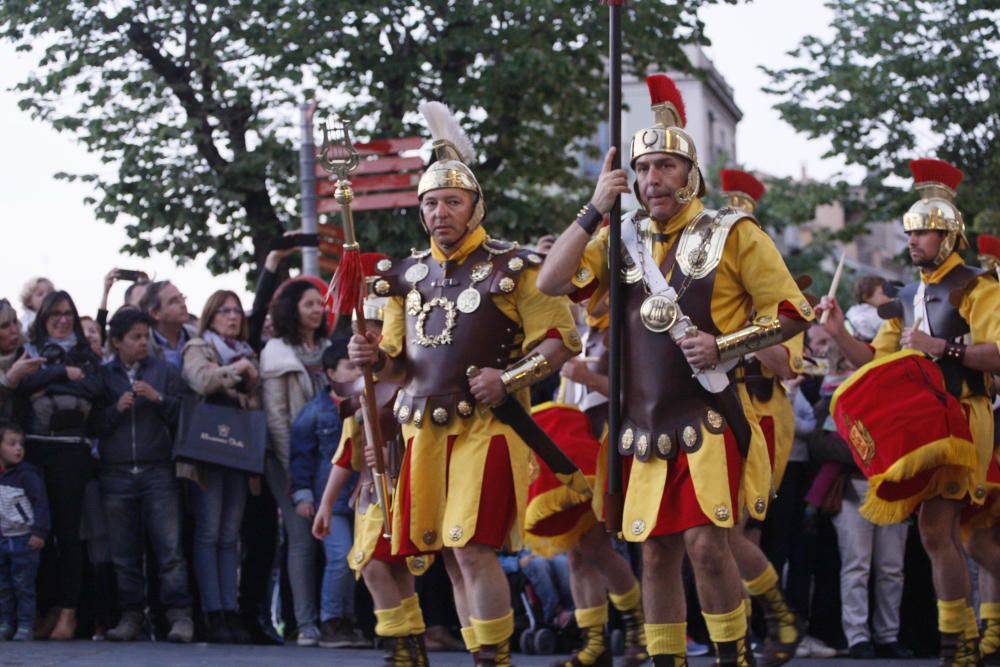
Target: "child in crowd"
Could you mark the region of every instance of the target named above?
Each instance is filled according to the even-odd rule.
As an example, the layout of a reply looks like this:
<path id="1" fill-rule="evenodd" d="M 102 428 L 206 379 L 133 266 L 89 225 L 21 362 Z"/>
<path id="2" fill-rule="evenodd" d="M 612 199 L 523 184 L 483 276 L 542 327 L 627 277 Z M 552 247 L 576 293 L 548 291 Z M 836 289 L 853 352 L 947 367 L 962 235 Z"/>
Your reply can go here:
<path id="1" fill-rule="evenodd" d="M 347 357 L 347 339 L 336 339 L 323 352 L 321 362 L 328 384 L 328 390 L 317 394 L 302 410 L 293 423 L 290 442 L 290 457 L 292 502 L 300 515 L 312 519 L 319 499 L 322 495 L 332 467 L 331 461 L 341 439 L 342 423 L 340 412 L 342 402 L 358 389 L 353 386 L 362 373 Z M 329 534 L 322 539 L 326 559 L 320 593 L 321 621 L 319 645 L 325 648 L 363 647 L 369 645 L 355 628 L 353 622 L 354 578 L 346 560 L 352 546 L 352 509 L 348 503 L 355 486 L 358 474 L 354 474 L 339 495 L 333 508 Z"/>
<path id="2" fill-rule="evenodd" d="M 0 426 L 0 640 L 12 639 L 19 641 L 31 640 L 36 608 L 35 582 L 39 563 L 39 552 L 44 545 L 50 528 L 49 507 L 42 477 L 34 466 L 22 462 L 24 457 L 23 434 L 19 428 L 9 425 Z"/>

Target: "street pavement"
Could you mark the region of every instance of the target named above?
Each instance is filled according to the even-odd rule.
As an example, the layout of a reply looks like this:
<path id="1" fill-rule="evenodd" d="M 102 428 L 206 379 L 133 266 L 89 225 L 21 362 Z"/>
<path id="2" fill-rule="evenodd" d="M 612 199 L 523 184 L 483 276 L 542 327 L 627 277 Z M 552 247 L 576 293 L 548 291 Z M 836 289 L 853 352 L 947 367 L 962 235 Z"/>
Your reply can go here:
<path id="1" fill-rule="evenodd" d="M 204 644 L 184 645 L 144 642 L 118 644 L 106 642 L 75 641 L 66 643 L 46 642 L 0 643 L 0 665 L 26 667 L 70 666 L 75 667 L 107 667 L 113 665 L 164 667 L 185 667 L 227 665 L 281 667 L 367 667 L 381 665 L 381 653 L 373 650 L 346 650 L 269 646 L 211 645 Z M 902 661 L 881 660 L 860 662 L 843 658 L 794 660 L 789 665 L 811 665 L 815 667 L 930 667 L 937 660 L 926 659 Z M 431 653 L 432 667 L 468 667 L 471 663 L 470 657 L 462 653 Z M 514 665 L 521 667 L 551 666 L 554 656 L 529 656 L 514 654 Z M 713 661 L 708 658 L 692 658 L 689 662 L 692 667 L 708 667 Z"/>

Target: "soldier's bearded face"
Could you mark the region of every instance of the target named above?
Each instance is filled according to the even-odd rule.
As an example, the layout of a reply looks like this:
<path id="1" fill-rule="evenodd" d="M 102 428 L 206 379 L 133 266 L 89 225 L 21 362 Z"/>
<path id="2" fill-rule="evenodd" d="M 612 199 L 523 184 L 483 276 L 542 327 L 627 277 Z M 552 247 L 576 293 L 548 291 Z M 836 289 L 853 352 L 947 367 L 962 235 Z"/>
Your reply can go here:
<path id="1" fill-rule="evenodd" d="M 691 166 L 689 162 L 679 157 L 664 153 L 652 153 L 638 157 L 636 161 L 635 170 L 642 202 L 653 219 L 659 222 L 666 222 L 676 214 L 682 207 L 673 194 L 685 186 Z"/>
<path id="2" fill-rule="evenodd" d="M 921 268 L 928 268 L 933 267 L 944 237 L 944 232 L 933 230 L 919 230 L 907 232 L 908 239 L 907 243 L 910 256 L 914 264 Z"/>
<path id="3" fill-rule="evenodd" d="M 441 249 L 449 249 L 457 246 L 468 231 L 468 224 L 474 212 L 475 194 L 466 190 L 455 188 L 444 188 L 426 192 L 421 201 L 421 212 L 424 224 L 431 236 Z"/>

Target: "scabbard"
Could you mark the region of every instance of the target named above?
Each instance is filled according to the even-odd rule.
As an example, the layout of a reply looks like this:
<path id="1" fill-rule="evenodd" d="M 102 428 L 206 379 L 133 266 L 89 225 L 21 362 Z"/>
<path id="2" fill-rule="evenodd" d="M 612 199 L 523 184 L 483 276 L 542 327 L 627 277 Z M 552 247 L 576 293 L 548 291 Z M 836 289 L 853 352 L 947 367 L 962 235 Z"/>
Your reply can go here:
<path id="1" fill-rule="evenodd" d="M 498 419 L 512 429 L 538 457 L 542 462 L 550 468 L 560 482 L 574 491 L 588 498 L 592 497 L 592 490 L 581 471 L 535 421 L 520 403 L 512 399 L 505 399 L 500 403 L 492 406 L 492 410 Z"/>

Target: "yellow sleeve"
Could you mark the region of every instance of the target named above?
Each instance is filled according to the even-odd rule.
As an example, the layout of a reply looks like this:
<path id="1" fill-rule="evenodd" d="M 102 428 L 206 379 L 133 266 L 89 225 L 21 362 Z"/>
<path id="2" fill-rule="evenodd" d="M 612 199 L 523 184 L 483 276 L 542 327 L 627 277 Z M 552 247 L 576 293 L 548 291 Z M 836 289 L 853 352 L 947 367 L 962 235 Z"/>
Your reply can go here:
<path id="1" fill-rule="evenodd" d="M 803 320 L 810 321 L 814 319 L 814 312 L 792 277 L 781 255 L 770 236 L 758 226 L 744 220 L 736 224 L 729 234 L 723 256 L 731 253 L 735 258 L 740 283 L 750 296 L 755 311 L 759 314 L 775 314 L 780 304 L 787 301 L 799 314 Z"/>
<path id="2" fill-rule="evenodd" d="M 875 353 L 873 357 L 877 359 L 896 352 L 900 350 L 900 341 L 902 330 L 902 321 L 899 317 L 884 321 L 872 343 Z"/>
<path id="3" fill-rule="evenodd" d="M 382 339 L 379 347 L 390 357 L 397 357 L 403 350 L 406 331 L 406 324 L 403 297 L 394 296 L 389 298 L 384 308 L 384 317 L 382 331 Z"/>
<path id="4" fill-rule="evenodd" d="M 343 421 L 341 438 L 337 449 L 331 460 L 332 464 L 347 468 L 349 464 L 351 470 L 360 471 L 363 466 L 363 438 L 360 426 L 356 418 L 352 416 Z"/>
<path id="5" fill-rule="evenodd" d="M 542 293 L 537 286 L 538 269 L 534 267 L 526 268 L 517 283 L 517 287 L 509 298 L 495 298 L 498 306 L 512 321 L 519 322 L 524 332 L 524 338 L 521 344 L 522 354 L 527 352 L 543 340 L 551 329 L 557 330 L 565 346 L 575 354 L 582 350 L 582 342 L 572 315 L 570 300 L 565 296 L 549 296 Z"/>
<path id="6" fill-rule="evenodd" d="M 602 293 L 609 288 L 609 262 L 608 258 L 609 236 L 609 227 L 602 227 L 588 243 L 585 249 L 578 268 L 571 281 L 576 288 L 584 288 L 592 282 L 597 280 L 597 292 Z"/>
<path id="7" fill-rule="evenodd" d="M 980 277 L 972 289 L 965 294 L 959 309 L 960 314 L 969 324 L 971 332 L 972 344 L 991 343 L 997 344 L 1000 352 L 1000 284 L 989 277 Z"/>

